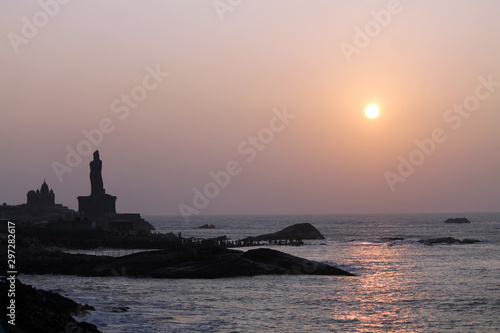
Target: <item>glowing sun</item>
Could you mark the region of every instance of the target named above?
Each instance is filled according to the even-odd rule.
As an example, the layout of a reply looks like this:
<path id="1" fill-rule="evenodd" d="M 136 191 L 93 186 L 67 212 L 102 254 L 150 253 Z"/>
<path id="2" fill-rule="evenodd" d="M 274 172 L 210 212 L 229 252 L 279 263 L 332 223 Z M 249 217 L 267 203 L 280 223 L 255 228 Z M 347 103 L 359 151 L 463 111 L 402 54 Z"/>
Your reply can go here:
<path id="1" fill-rule="evenodd" d="M 377 118 L 380 112 L 379 108 L 377 105 L 371 104 L 372 105 L 368 105 L 365 109 L 365 114 L 368 118 L 372 119 Z"/>

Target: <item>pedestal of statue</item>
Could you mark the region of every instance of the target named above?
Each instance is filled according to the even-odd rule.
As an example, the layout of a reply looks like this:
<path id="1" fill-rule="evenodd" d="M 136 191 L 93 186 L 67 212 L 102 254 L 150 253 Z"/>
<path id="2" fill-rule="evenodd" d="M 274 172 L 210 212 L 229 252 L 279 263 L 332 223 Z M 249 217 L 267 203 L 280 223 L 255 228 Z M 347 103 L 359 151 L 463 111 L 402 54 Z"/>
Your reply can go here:
<path id="1" fill-rule="evenodd" d="M 78 211 L 84 213 L 84 215 L 88 217 L 92 217 L 99 216 L 111 213 L 116 213 L 116 201 L 117 197 L 107 194 L 96 194 L 98 195 L 82 196 L 78 196 L 78 203 L 79 207 Z"/>

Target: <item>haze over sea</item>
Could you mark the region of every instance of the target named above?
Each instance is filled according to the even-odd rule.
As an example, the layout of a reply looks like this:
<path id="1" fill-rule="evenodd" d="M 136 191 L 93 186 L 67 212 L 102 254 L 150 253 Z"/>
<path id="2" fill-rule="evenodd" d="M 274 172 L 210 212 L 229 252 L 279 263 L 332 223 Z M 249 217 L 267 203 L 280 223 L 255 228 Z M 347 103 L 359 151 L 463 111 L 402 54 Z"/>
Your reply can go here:
<path id="1" fill-rule="evenodd" d="M 272 246 L 279 250 L 306 258 L 334 264 L 357 275 L 353 277 L 305 276 L 288 275 L 247 277 L 207 280 L 181 280 L 117 277 L 96 278 L 69 276 L 20 276 L 21 280 L 36 287 L 56 291 L 77 301 L 94 305 L 97 310 L 80 319 L 96 324 L 104 332 L 327 332 L 500 332 L 500 213 L 463 213 L 453 214 L 355 215 L 198 216 L 187 223 L 181 217 L 167 216 L 153 216 L 145 217 L 161 232 L 181 232 L 183 237 L 200 237 L 207 238 L 226 235 L 232 240 L 276 231 L 295 223 L 310 222 L 326 237 L 324 241 L 311 241 L 300 247 Z M 476 244 L 424 245 L 416 241 L 437 237 L 472 238 L 482 240 Z M 470 219 L 472 224 L 443 224 L 445 218 L 458 216 Z M 217 229 L 197 229 L 204 224 L 215 224 Z M 118 307 L 129 307 L 127 312 L 116 312 Z M 390 240 L 386 238 L 403 238 L 403 240 Z"/>

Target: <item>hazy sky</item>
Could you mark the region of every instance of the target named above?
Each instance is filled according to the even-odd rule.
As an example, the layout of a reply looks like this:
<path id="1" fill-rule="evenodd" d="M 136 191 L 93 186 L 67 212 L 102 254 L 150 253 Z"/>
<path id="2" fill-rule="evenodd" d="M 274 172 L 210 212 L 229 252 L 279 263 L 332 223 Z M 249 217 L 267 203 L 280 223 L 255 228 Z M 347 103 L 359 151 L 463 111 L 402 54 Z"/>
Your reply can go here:
<path id="1" fill-rule="evenodd" d="M 445 1 L 219 0 L 131 0 L 85 1 L 51 0 L 29 1 L 5 0 L 0 3 L 0 100 L 1 202 L 17 204 L 26 202 L 26 191 L 40 187 L 44 178 L 55 192 L 56 201 L 77 210 L 77 195 L 90 195 L 89 165 L 94 149 L 101 151 L 105 191 L 118 197 L 117 211 L 150 214 L 180 214 L 179 204 L 204 214 L 363 213 L 476 211 L 499 211 L 500 205 L 500 1 Z M 381 108 L 380 116 L 372 121 L 364 116 L 364 107 L 373 102 Z M 218 186 L 209 174 L 229 168 L 232 174 L 220 175 Z M 206 200 L 195 194 L 197 189 L 208 194 Z M 92 133 L 93 143 L 83 133 Z M 75 155 L 67 161 L 68 149 Z"/>

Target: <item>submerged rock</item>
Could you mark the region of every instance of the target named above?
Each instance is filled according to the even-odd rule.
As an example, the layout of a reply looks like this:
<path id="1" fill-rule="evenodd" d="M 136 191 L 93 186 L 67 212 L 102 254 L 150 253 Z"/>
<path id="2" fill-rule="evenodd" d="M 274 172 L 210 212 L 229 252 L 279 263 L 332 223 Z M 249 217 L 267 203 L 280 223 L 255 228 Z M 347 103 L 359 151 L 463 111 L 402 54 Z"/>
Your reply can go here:
<path id="1" fill-rule="evenodd" d="M 114 312 L 118 313 L 121 312 L 127 312 L 130 308 L 126 306 L 121 306 L 123 307 L 113 307 L 111 311 Z"/>
<path id="2" fill-rule="evenodd" d="M 462 217 L 460 218 L 449 218 L 443 223 L 452 223 L 457 224 L 472 223 L 466 218 Z"/>
<path id="3" fill-rule="evenodd" d="M 464 240 L 457 239 L 450 237 L 446 237 L 444 238 L 424 239 L 418 241 L 418 242 L 426 245 L 445 244 L 471 244 L 475 243 L 480 242 L 480 240 L 474 239 L 462 239 Z"/>

